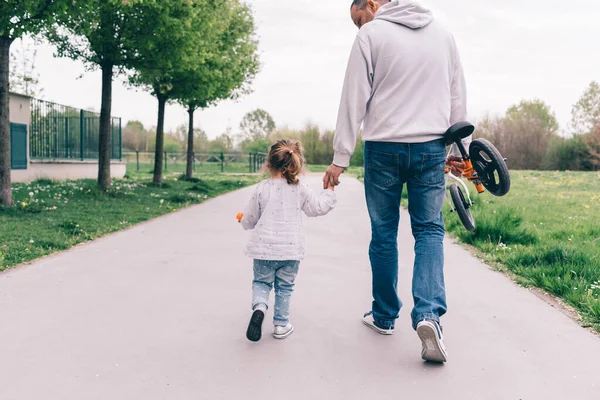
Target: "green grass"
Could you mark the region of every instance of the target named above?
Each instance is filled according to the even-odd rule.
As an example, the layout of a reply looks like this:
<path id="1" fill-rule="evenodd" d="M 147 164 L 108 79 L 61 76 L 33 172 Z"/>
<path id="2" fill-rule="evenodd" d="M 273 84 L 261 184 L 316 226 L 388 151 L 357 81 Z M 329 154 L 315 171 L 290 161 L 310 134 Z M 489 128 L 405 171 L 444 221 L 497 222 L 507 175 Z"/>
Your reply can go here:
<path id="1" fill-rule="evenodd" d="M 219 175 L 204 175 L 189 182 L 183 181 L 179 174 L 166 174 L 161 187 L 151 185 L 150 175 L 142 179 L 136 176 L 132 178 L 114 181 L 113 187 L 107 192 L 101 192 L 97 187 L 95 181 L 85 180 L 58 182 L 39 180 L 30 184 L 14 184 L 15 207 L 0 207 L 0 270 L 47 255 L 102 236 L 191 205 L 200 203 L 212 197 L 256 183 L 260 177 L 252 175 L 235 176 Z"/>
<path id="2" fill-rule="evenodd" d="M 345 173 L 359 179 L 362 179 L 364 175 L 364 168 L 362 167 L 349 167 Z M 325 173 L 327 169 L 330 166 L 326 165 L 308 165 L 307 170 L 312 173 Z"/>
<path id="3" fill-rule="evenodd" d="M 457 216 L 448 212 L 447 206 L 444 212 L 447 230 L 464 243 L 472 245 L 482 252 L 486 261 L 501 264 L 517 276 L 520 283 L 539 287 L 559 297 L 579 311 L 586 323 L 600 330 L 600 174 L 580 172 L 538 172 L 512 171 L 512 190 L 504 197 L 495 197 L 488 193 L 480 195 L 471 193 L 476 202 L 472 209 L 476 224 L 475 232 L 469 233 L 463 228 Z"/>
<path id="4" fill-rule="evenodd" d="M 148 163 L 140 163 L 139 170 L 135 160 L 127 162 L 127 175 L 144 175 L 148 176 L 153 174 L 154 164 Z M 194 173 L 201 174 L 210 174 L 221 173 L 221 163 L 216 163 L 207 162 L 201 164 L 197 162 Z M 224 165 L 223 172 L 228 173 L 249 173 L 249 163 L 240 162 L 233 162 Z M 185 173 L 186 167 L 185 161 L 178 161 L 177 163 L 169 162 L 167 164 L 167 168 L 165 172 L 170 173 Z"/>

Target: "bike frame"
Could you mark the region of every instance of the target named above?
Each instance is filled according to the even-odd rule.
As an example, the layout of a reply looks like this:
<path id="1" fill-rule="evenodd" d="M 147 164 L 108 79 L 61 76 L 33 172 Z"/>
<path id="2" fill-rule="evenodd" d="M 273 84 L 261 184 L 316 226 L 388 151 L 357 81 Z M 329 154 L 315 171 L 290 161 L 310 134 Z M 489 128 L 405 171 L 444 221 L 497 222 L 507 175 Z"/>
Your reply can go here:
<path id="1" fill-rule="evenodd" d="M 446 187 L 450 179 L 456 182 L 461 185 L 464 190 L 465 195 L 469 205 L 473 205 L 475 203 L 471 199 L 470 192 L 467 186 L 464 181 L 460 178 L 455 176 L 450 172 L 446 172 L 445 176 L 446 183 Z M 445 198 L 447 202 L 450 206 L 452 212 L 456 211 L 453 204 L 447 189 L 445 193 Z"/>

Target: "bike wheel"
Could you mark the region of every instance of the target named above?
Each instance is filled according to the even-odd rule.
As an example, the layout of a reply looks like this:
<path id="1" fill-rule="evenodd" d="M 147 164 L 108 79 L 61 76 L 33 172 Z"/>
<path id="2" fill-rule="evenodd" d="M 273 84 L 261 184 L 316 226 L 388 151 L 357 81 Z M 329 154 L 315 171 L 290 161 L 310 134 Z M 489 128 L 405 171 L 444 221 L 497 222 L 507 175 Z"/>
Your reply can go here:
<path id="1" fill-rule="evenodd" d="M 500 153 L 492 143 L 484 139 L 476 139 L 471 142 L 469 150 L 471 160 L 479 178 L 486 189 L 492 194 L 496 196 L 504 196 L 510 191 L 510 177 L 508 168 L 504 159 Z"/>
<path id="2" fill-rule="evenodd" d="M 467 202 L 463 194 L 461 189 L 455 183 L 449 186 L 451 198 L 454 205 L 455 210 L 459 217 L 466 230 L 470 232 L 475 229 L 475 222 L 469 208 L 470 206 Z"/>

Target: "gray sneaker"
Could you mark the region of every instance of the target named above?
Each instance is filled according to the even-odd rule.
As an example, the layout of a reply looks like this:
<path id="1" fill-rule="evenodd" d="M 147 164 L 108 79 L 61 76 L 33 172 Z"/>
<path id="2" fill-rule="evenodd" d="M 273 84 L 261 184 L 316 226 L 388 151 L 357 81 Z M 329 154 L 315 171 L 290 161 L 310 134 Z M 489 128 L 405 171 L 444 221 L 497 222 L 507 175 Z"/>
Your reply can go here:
<path id="1" fill-rule="evenodd" d="M 422 342 L 422 359 L 428 361 L 443 363 L 447 361 L 448 356 L 443 341 L 442 331 L 439 325 L 436 321 L 424 320 L 417 324 L 417 333 Z"/>
<path id="2" fill-rule="evenodd" d="M 273 336 L 277 339 L 284 339 L 288 337 L 293 331 L 294 327 L 291 323 L 287 322 L 289 323 L 285 326 L 275 326 L 274 329 Z"/>
<path id="3" fill-rule="evenodd" d="M 374 330 L 380 334 L 385 335 L 391 335 L 395 332 L 393 327 L 389 328 L 382 328 L 376 325 L 375 322 L 372 312 L 369 312 L 364 315 L 363 320 L 364 325 L 365 325 Z"/>

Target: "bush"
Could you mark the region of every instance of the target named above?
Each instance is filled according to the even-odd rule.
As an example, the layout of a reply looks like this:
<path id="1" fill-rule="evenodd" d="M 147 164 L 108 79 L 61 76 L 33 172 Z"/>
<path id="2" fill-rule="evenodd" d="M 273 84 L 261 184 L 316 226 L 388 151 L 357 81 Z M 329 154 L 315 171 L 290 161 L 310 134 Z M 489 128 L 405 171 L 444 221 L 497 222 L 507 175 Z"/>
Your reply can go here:
<path id="1" fill-rule="evenodd" d="M 562 138 L 555 138 L 549 145 L 542 167 L 547 170 L 572 171 L 581 170 L 588 171 L 593 169 L 590 153 L 583 137 L 577 136 L 568 139 Z"/>

